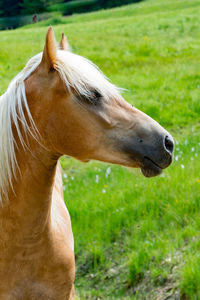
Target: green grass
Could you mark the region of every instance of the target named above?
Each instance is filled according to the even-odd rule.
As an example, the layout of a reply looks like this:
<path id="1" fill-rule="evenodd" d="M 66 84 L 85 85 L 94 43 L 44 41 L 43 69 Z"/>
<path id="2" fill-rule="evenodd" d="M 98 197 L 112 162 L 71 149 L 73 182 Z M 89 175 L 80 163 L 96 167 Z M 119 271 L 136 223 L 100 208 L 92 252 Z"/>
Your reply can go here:
<path id="1" fill-rule="evenodd" d="M 71 216 L 74 231 L 77 268 L 76 286 L 77 296 L 81 299 L 143 299 L 187 299 L 196 300 L 200 299 L 200 258 L 199 254 L 200 208 L 200 133 L 200 31 L 199 27 L 200 1 L 196 0 L 184 1 L 175 1 L 150 0 L 119 8 L 82 15 L 76 15 L 66 18 L 59 17 L 55 23 L 64 23 L 54 27 L 58 40 L 64 30 L 74 51 L 89 58 L 99 66 L 114 83 L 128 90 L 122 93 L 128 101 L 154 118 L 174 135 L 176 143 L 174 164 L 159 177 L 150 179 L 144 178 L 137 169 L 133 171 L 118 166 L 96 163 L 82 164 L 72 159 L 62 158 L 65 200 Z M 29 57 L 43 49 L 46 30 L 50 22 L 38 24 L 13 31 L 0 32 L 1 47 L 0 52 L 0 91 L 4 92 L 11 78 L 20 71 Z"/>

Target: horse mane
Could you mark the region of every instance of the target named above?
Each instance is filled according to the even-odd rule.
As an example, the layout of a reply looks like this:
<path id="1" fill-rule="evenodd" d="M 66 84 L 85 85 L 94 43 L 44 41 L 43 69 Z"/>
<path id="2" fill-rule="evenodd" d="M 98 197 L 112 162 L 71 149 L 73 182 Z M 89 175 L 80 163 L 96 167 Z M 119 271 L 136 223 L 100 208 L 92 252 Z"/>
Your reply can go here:
<path id="1" fill-rule="evenodd" d="M 9 186 L 13 187 L 12 181 L 13 177 L 16 177 L 16 171 L 18 167 L 17 162 L 15 151 L 15 146 L 16 146 L 12 128 L 13 124 L 17 131 L 21 144 L 25 147 L 25 143 L 20 129 L 19 122 L 21 123 L 24 131 L 33 134 L 28 124 L 25 115 L 25 111 L 33 128 L 36 128 L 29 109 L 26 97 L 25 90 L 25 86 L 24 82 L 37 67 L 40 61 L 38 56 L 31 58 L 25 67 L 10 83 L 7 90 L 0 98 L 0 165 L 0 204 L 3 205 L 3 199 L 9 200 L 7 194 Z"/>
<path id="2" fill-rule="evenodd" d="M 13 188 L 12 179 L 13 181 L 13 175 L 16 179 L 16 171 L 18 168 L 15 150 L 16 145 L 13 133 L 12 126 L 15 126 L 20 142 L 25 149 L 26 145 L 19 125 L 20 122 L 25 133 L 29 133 L 36 138 L 38 133 L 37 129 L 28 106 L 25 89 L 25 80 L 34 72 L 41 62 L 42 56 L 41 52 L 30 59 L 25 67 L 10 83 L 7 90 L 0 98 L 0 171 L 0 205 L 2 205 L 4 199 L 8 200 L 7 192 L 9 187 Z M 73 91 L 86 97 L 91 97 L 91 89 L 94 89 L 100 93 L 106 102 L 111 97 L 113 98 L 120 97 L 119 89 L 109 82 L 97 67 L 87 59 L 67 51 L 57 50 L 57 59 L 55 67 L 70 93 Z"/>

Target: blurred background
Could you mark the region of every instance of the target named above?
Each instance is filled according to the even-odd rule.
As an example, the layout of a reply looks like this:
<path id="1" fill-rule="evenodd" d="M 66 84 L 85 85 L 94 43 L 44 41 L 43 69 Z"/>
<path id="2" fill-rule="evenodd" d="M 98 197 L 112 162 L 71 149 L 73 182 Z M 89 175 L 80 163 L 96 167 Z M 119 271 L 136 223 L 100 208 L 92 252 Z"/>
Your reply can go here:
<path id="1" fill-rule="evenodd" d="M 64 31 L 74 52 L 90 59 L 117 85 L 125 89 L 122 94 L 126 100 L 155 119 L 173 135 L 175 140 L 175 152 L 173 164 L 158 177 L 149 179 L 143 177 L 139 170 L 131 170 L 117 166 L 95 162 L 82 164 L 68 157 L 62 157 L 64 192 L 65 200 L 71 216 L 75 241 L 75 249 L 77 270 L 76 283 L 76 297 L 81 300 L 90 299 L 140 299 L 145 300 L 185 299 L 200 300 L 200 131 L 200 0 L 148 0 L 139 2 L 114 0 L 102 1 L 89 0 L 77 1 L 27 1 L 10 1 L 0 0 L 0 81 L 0 90 L 1 94 L 6 90 L 10 81 L 24 66 L 29 58 L 43 49 L 47 27 L 52 24 L 58 41 Z"/>
<path id="2" fill-rule="evenodd" d="M 35 0 L 31 1 L 27 0 L 0 0 L 0 29 L 11 29 L 19 27 L 27 24 L 34 23 L 39 21 L 46 20 L 53 17 L 57 18 L 60 16 L 66 16 L 71 15 L 77 13 L 82 13 L 86 12 L 95 11 L 101 9 L 114 7 L 141 1 L 142 0 L 54 0 Z"/>

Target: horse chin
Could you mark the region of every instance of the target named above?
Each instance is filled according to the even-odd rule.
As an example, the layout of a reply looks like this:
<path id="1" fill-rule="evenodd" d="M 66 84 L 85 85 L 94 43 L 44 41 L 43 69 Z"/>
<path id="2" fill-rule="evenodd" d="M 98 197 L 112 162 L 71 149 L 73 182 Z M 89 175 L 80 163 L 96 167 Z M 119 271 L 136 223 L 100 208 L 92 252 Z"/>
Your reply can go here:
<path id="1" fill-rule="evenodd" d="M 162 173 L 162 169 L 160 168 L 154 168 L 156 169 L 150 168 L 152 169 L 143 167 L 141 168 L 142 174 L 146 177 L 154 177 L 160 175 Z"/>
<path id="2" fill-rule="evenodd" d="M 151 160 L 150 159 L 146 157 L 144 160 L 143 165 L 141 168 L 142 174 L 146 177 L 154 177 L 160 175 L 162 172 L 162 168 L 161 168 Z"/>

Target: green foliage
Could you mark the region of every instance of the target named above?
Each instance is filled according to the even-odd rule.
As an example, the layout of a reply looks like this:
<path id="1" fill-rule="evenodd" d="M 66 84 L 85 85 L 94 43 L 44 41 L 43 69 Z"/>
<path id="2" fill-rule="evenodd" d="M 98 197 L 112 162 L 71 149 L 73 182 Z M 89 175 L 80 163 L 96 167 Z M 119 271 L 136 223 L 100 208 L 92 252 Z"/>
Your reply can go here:
<path id="1" fill-rule="evenodd" d="M 27 15 L 23 16 L 19 15 L 20 16 L 10 17 L 1 17 L 0 20 L 0 30 L 17 28 L 18 27 L 24 26 L 24 25 L 32 23 L 32 21 L 33 15 Z M 58 15 L 54 12 L 55 13 L 45 13 L 37 15 L 37 18 L 39 22 L 49 19 L 54 20 L 58 19 L 56 24 L 61 24 L 62 20 L 60 20 Z M 54 24 L 52 22 L 52 20 L 50 24 Z"/>
<path id="2" fill-rule="evenodd" d="M 127 4 L 134 3 L 142 1 L 143 0 L 99 0 L 98 3 L 99 3 L 99 7 L 109 8 L 113 7 L 120 6 Z"/>
<path id="3" fill-rule="evenodd" d="M 33 14 L 38 13 L 45 12 L 51 4 L 55 2 L 52 0 L 33 0 L 31 1 L 27 0 L 23 0 L 22 7 L 22 13 L 25 14 Z"/>
<path id="4" fill-rule="evenodd" d="M 54 11 L 61 12 L 63 14 L 66 8 L 66 4 L 68 3 L 56 3 L 58 4 L 53 4 L 48 7 L 47 10 L 51 12 Z"/>
<path id="5" fill-rule="evenodd" d="M 119 6 L 123 4 L 129 4 L 127 3 L 142 1 L 140 0 L 127 0 L 123 1 L 119 0 L 110 0 L 106 1 L 102 0 L 98 1 L 99 0 L 76 0 L 64 2 L 64 0 L 31 0 L 33 1 L 25 0 L 0 0 L 0 16 L 5 17 L 14 17 L 14 19 L 3 20 L 5 24 L 6 22 L 8 28 L 15 28 L 19 26 L 22 26 L 28 22 L 23 22 L 23 15 L 26 15 L 42 13 L 47 11 L 52 12 L 56 11 L 61 13 L 65 15 L 70 15 L 70 14 L 87 12 L 103 8 L 111 7 L 115 6 Z M 30 20 L 29 16 L 25 16 L 24 20 Z M 5 26 L 1 26 L 1 28 L 5 28 Z M 29 22 L 31 23 L 32 18 Z"/>
<path id="6" fill-rule="evenodd" d="M 141 0 L 75 0 L 71 1 L 68 1 L 64 3 L 58 4 L 54 4 L 47 9 L 50 11 L 57 11 L 61 12 L 65 15 L 69 15 L 75 13 L 80 13 L 92 11 L 103 8 L 113 7 L 131 3 L 143 1 Z"/>
<path id="7" fill-rule="evenodd" d="M 97 8 L 97 0 L 74 0 L 76 1 L 71 1 L 64 3 L 58 4 L 54 4 L 51 6 L 50 6 L 48 10 L 51 11 L 59 11 L 63 13 L 65 15 L 69 15 L 74 13 L 78 13 L 87 12 L 93 10 Z"/>
<path id="8" fill-rule="evenodd" d="M 3 0 L 0 0 L 0 16 L 3 16 L 3 9 L 4 5 Z"/>
<path id="9" fill-rule="evenodd" d="M 22 0 L 0 0 L 0 16 L 3 16 L 10 17 L 19 15 L 21 10 L 21 4 Z"/>
<path id="10" fill-rule="evenodd" d="M 19 16 L 17 17 L 12 17 L 0 18 L 0 30 L 7 29 L 11 29 L 15 28 L 31 23 L 32 20 L 32 16 L 28 16 L 22 17 L 23 16 Z"/>

